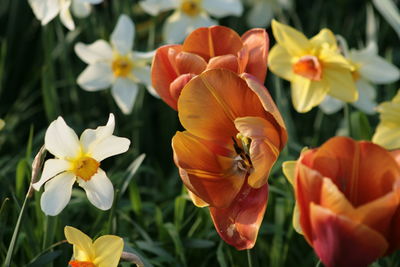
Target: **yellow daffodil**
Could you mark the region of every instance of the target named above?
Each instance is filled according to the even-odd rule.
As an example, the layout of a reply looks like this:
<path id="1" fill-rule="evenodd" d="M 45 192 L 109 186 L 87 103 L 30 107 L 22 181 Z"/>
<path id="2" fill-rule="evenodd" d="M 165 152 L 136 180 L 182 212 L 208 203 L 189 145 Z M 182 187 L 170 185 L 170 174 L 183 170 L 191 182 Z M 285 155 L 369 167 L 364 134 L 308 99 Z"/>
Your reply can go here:
<path id="1" fill-rule="evenodd" d="M 123 249 L 123 239 L 117 236 L 111 235 L 105 235 L 98 238 L 93 242 L 91 238 L 76 228 L 67 225 L 64 229 L 64 233 L 68 243 L 73 244 L 73 259 L 69 263 L 70 266 L 75 267 L 117 267 L 120 260 Z"/>
<path id="2" fill-rule="evenodd" d="M 294 108 L 299 112 L 307 112 L 314 107 L 320 104 L 324 99 L 326 94 L 346 102 L 353 102 L 357 100 L 358 94 L 351 73 L 353 67 L 339 52 L 334 35 L 329 29 L 322 29 L 317 35 L 310 39 L 306 37 L 300 32 L 288 26 L 272 20 L 272 30 L 277 43 L 271 50 L 269 54 L 269 66 L 271 71 L 277 75 L 291 82 L 291 92 Z"/>
<path id="3" fill-rule="evenodd" d="M 381 103 L 377 109 L 380 114 L 380 122 L 372 139 L 373 142 L 382 146 L 388 149 L 400 149 L 400 90 L 395 97 L 390 101 Z"/>

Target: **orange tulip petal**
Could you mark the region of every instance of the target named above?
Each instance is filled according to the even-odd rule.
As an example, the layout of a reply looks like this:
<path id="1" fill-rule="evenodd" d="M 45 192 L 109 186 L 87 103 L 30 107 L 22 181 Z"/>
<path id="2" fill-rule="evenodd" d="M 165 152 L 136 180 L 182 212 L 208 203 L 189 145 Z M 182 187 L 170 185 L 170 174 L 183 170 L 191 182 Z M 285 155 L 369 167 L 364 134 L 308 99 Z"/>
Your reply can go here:
<path id="1" fill-rule="evenodd" d="M 351 220 L 344 216 L 338 215 L 311 202 L 310 213 L 313 231 L 312 244 L 317 254 L 326 267 L 362 267 L 366 266 L 384 254 L 388 246 L 387 242 L 379 233 L 364 225 Z"/>
<path id="2" fill-rule="evenodd" d="M 235 119 L 235 126 L 242 135 L 251 139 L 250 150 L 250 158 L 252 163 L 253 169 L 248 178 L 249 185 L 254 188 L 258 188 L 264 185 L 267 181 L 271 169 L 279 154 L 280 141 L 280 137 L 277 132 L 274 125 L 270 122 L 259 117 L 243 117 Z"/>
<path id="3" fill-rule="evenodd" d="M 259 101 L 261 101 L 263 108 L 268 112 L 267 117 L 272 117 L 271 119 L 275 120 L 277 124 L 277 129 L 279 129 L 281 138 L 280 149 L 283 148 L 287 141 L 287 133 L 285 125 L 281 115 L 273 100 L 268 91 L 255 77 L 244 72 L 241 76 L 246 82 L 248 86 L 258 97 Z"/>
<path id="4" fill-rule="evenodd" d="M 171 107 L 176 110 L 176 100 L 173 99 L 170 94 L 170 84 L 177 78 L 178 74 L 174 65 L 175 61 L 174 56 L 181 51 L 182 47 L 181 45 L 166 45 L 157 49 L 153 61 L 151 71 L 152 84 L 154 88 L 162 99 Z"/>
<path id="5" fill-rule="evenodd" d="M 170 85 L 170 94 L 172 99 L 175 100 L 175 105 L 176 105 L 182 90 L 187 83 L 193 78 L 197 75 L 194 74 L 188 73 L 187 74 L 183 74 L 176 78 Z"/>
<path id="6" fill-rule="evenodd" d="M 252 29 L 248 31 L 242 35 L 242 40 L 249 54 L 247 65 L 245 71 L 246 72 L 255 76 L 262 84 L 264 81 L 266 76 L 267 70 L 267 63 L 269 44 L 269 38 L 267 32 L 263 29 L 255 28 L 257 29 Z"/>
<path id="7" fill-rule="evenodd" d="M 391 154 L 394 158 L 398 165 L 400 166 L 400 149 L 396 150 L 394 150 L 390 152 Z"/>
<path id="8" fill-rule="evenodd" d="M 243 46 L 242 41 L 240 37 L 236 32 L 229 28 L 222 26 L 213 26 L 209 27 L 205 27 L 199 28 L 193 31 L 186 39 L 183 44 L 183 51 L 192 53 L 197 54 L 204 58 L 207 61 L 212 57 L 228 54 L 236 55 Z"/>
<path id="9" fill-rule="evenodd" d="M 254 246 L 257 236 L 266 208 L 268 197 L 268 183 L 257 189 L 249 187 L 246 183 L 237 197 L 228 208 L 221 209 L 212 207 L 210 207 L 210 213 L 218 233 L 224 241 L 239 250 L 250 249 Z"/>
<path id="10" fill-rule="evenodd" d="M 320 201 L 320 197 L 322 188 L 323 178 L 320 173 L 308 167 L 301 162 L 308 157 L 312 156 L 314 150 L 307 150 L 300 158 L 296 167 L 296 176 L 295 180 L 296 188 L 295 192 L 300 214 L 300 225 L 305 237 L 307 241 L 311 244 L 312 230 L 310 219 L 310 202 L 319 203 Z"/>
<path id="11" fill-rule="evenodd" d="M 233 159 L 215 154 L 210 150 L 208 145 L 204 144 L 202 140 L 186 132 L 177 132 L 172 141 L 172 145 L 174 152 L 174 159 L 175 163 L 179 168 L 181 178 L 187 188 L 204 201 L 215 207 L 224 207 L 229 206 L 240 190 L 245 180 L 245 172 L 240 172 L 233 168 L 234 164 Z"/>
<path id="12" fill-rule="evenodd" d="M 318 149 L 313 164 L 313 168 L 317 170 L 324 176 L 331 178 L 333 182 L 337 185 L 355 207 L 359 206 L 374 200 L 392 191 L 392 186 L 396 178 L 400 176 L 400 171 L 399 167 L 393 158 L 384 148 L 369 142 L 358 142 L 346 137 L 336 137 L 331 139 Z"/>
<path id="13" fill-rule="evenodd" d="M 211 58 L 207 66 L 207 69 L 216 69 L 221 68 L 230 70 L 237 73 L 239 72 L 239 67 L 238 58 L 235 56 L 230 54 L 228 55 L 224 55 Z"/>
<path id="14" fill-rule="evenodd" d="M 231 142 L 231 138 L 236 136 L 237 132 L 234 123 L 235 118 L 249 116 L 267 117 L 268 116 L 255 93 L 248 87 L 245 81 L 236 74 L 228 70 L 222 69 L 213 69 L 204 72 L 191 80 L 182 91 L 178 101 L 179 118 L 184 128 L 193 134 L 201 138 L 209 140 L 218 140 L 222 142 Z"/>
<path id="15" fill-rule="evenodd" d="M 194 193 L 187 189 L 188 190 L 188 194 L 195 206 L 200 207 L 205 207 L 209 205 L 209 204 L 196 195 Z"/>
<path id="16" fill-rule="evenodd" d="M 189 73 L 194 74 L 199 74 L 205 70 L 207 66 L 207 62 L 201 57 L 198 55 L 186 52 L 181 52 L 176 55 L 175 61 L 176 67 L 179 74 L 185 74 Z"/>

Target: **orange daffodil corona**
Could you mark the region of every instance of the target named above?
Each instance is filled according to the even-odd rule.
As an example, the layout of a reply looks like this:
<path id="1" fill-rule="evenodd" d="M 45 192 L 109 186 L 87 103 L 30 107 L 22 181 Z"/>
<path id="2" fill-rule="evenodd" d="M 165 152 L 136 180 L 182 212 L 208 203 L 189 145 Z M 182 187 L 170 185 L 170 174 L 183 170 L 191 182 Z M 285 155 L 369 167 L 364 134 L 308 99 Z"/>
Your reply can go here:
<path id="1" fill-rule="evenodd" d="M 120 260 L 124 244 L 123 239 L 117 236 L 111 235 L 105 235 L 98 238 L 93 242 L 91 238 L 76 228 L 67 225 L 64 229 L 64 233 L 68 243 L 73 244 L 73 259 L 68 263 L 72 267 L 117 267 Z"/>
<path id="2" fill-rule="evenodd" d="M 389 254 L 400 247 L 400 230 L 398 226 L 400 222 L 400 161 L 396 161 L 396 156 L 400 155 L 399 151 L 390 152 L 375 144 L 365 141 L 358 142 L 346 137 L 334 137 L 318 148 L 303 151 L 297 161 L 284 163 L 283 169 L 288 179 L 295 188 L 296 204 L 294 215 L 294 223 L 295 229 L 300 230 L 309 244 L 313 247 L 319 257 L 326 267 L 364 267 L 381 257 Z"/>
<path id="3" fill-rule="evenodd" d="M 110 114 L 107 124 L 96 129 L 85 129 L 79 140 L 75 133 L 65 122 L 61 116 L 51 123 L 45 134 L 45 149 L 56 157 L 53 159 L 49 159 L 45 162 L 41 177 L 39 181 L 33 184 L 33 188 L 38 191 L 44 183 L 44 192 L 41 197 L 41 208 L 46 215 L 54 216 L 60 213 L 68 203 L 71 197 L 72 187 L 76 181 L 85 190 L 89 201 L 98 208 L 104 210 L 110 209 L 112 205 L 114 194 L 113 186 L 106 174 L 100 167 L 100 163 L 103 159 L 126 152 L 128 150 L 130 143 L 129 139 L 115 136 L 113 134 L 115 124 L 114 115 Z"/>
<path id="4" fill-rule="evenodd" d="M 272 30 L 277 43 L 270 51 L 268 60 L 271 71 L 277 75 L 291 82 L 291 89 L 292 101 L 295 109 L 299 112 L 307 112 L 322 102 L 327 94 L 328 95 L 346 102 L 355 102 L 358 98 L 358 94 L 352 76 L 353 66 L 340 54 L 337 46 L 335 37 L 330 30 L 324 29 L 311 39 L 307 39 L 302 33 L 288 26 L 272 20 Z"/>
<path id="5" fill-rule="evenodd" d="M 186 39 L 182 45 L 168 45 L 158 48 L 153 60 L 151 73 L 152 77 L 152 85 L 163 100 L 172 108 L 177 109 L 177 102 L 181 91 L 188 81 L 205 70 L 217 68 L 226 68 L 239 74 L 244 72 L 254 75 L 261 83 L 265 80 L 267 68 L 267 60 L 269 41 L 267 33 L 264 29 L 253 29 L 246 32 L 241 37 L 234 31 L 229 28 L 221 26 L 213 26 L 200 28 L 192 32 Z"/>
<path id="6" fill-rule="evenodd" d="M 229 70 L 223 69 L 213 69 L 204 72 L 194 78 L 184 87 L 178 100 L 178 116 L 186 132 L 177 132 L 172 141 L 175 162 L 178 167 L 182 180 L 189 191 L 194 203 L 199 206 L 208 206 L 215 226 L 220 236 L 229 244 L 234 246 L 238 249 L 249 249 L 254 245 L 266 206 L 268 194 L 268 185 L 267 180 L 272 166 L 276 160 L 287 139 L 287 133 L 281 116 L 266 88 L 254 77 L 248 74 L 239 75 Z"/>

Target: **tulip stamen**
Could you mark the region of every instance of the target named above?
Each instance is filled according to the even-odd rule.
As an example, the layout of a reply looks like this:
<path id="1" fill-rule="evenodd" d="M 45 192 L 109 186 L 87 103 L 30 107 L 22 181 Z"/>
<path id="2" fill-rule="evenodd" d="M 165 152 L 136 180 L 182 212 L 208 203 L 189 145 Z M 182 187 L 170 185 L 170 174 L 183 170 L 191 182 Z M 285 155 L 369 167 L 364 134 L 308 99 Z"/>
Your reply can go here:
<path id="1" fill-rule="evenodd" d="M 244 171 L 249 173 L 253 167 L 249 153 L 250 146 L 251 142 L 251 138 L 245 137 L 239 133 L 236 137 L 240 140 L 242 141 L 241 147 L 233 136 L 232 138 L 234 149 L 238 156 L 236 157 L 237 163 L 238 168 Z"/>

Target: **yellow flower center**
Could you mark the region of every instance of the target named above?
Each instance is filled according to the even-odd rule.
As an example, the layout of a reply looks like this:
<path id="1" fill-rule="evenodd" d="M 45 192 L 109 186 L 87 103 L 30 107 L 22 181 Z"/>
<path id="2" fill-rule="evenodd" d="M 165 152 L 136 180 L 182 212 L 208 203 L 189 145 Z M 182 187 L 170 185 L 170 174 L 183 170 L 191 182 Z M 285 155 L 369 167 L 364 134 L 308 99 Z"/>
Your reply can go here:
<path id="1" fill-rule="evenodd" d="M 322 67 L 317 57 L 309 55 L 308 55 L 301 57 L 292 67 L 293 72 L 304 77 L 309 79 L 318 81 L 321 80 L 322 76 Z"/>
<path id="2" fill-rule="evenodd" d="M 234 137 L 232 139 L 234 143 L 234 147 L 235 151 L 238 155 L 237 160 L 237 165 L 239 169 L 243 171 L 250 172 L 252 168 L 252 164 L 250 156 L 250 151 L 251 139 L 242 135 L 241 133 L 238 133 L 236 137 L 242 143 L 238 144 Z"/>
<path id="3" fill-rule="evenodd" d="M 79 261 L 73 260 L 69 262 L 69 265 L 72 267 L 96 267 L 94 263 L 86 261 Z"/>
<path id="4" fill-rule="evenodd" d="M 129 75 L 130 74 L 133 67 L 133 63 L 131 59 L 127 56 L 119 56 L 118 54 L 112 62 L 112 70 L 115 77 L 125 77 Z"/>
<path id="5" fill-rule="evenodd" d="M 100 163 L 94 159 L 90 157 L 84 156 L 82 156 L 72 162 L 72 170 L 75 175 L 81 178 L 86 181 L 89 181 L 93 175 L 97 173 Z"/>
<path id="6" fill-rule="evenodd" d="M 183 12 L 187 15 L 190 16 L 197 16 L 201 11 L 202 10 L 201 5 L 201 0 L 183 0 L 180 7 L 182 11 Z"/>

